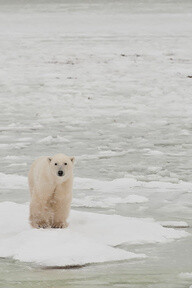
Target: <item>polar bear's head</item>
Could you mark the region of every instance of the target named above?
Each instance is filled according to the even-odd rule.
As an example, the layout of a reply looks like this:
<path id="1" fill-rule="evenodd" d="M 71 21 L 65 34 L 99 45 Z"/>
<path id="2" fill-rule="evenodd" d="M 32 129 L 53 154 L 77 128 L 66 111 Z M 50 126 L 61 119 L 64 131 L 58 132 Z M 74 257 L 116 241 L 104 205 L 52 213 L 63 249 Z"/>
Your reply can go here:
<path id="1" fill-rule="evenodd" d="M 63 154 L 57 154 L 52 157 L 48 157 L 48 161 L 50 166 L 51 172 L 54 177 L 56 177 L 56 181 L 61 182 L 61 183 L 65 181 L 70 177 L 72 176 L 73 172 L 73 167 L 75 158 L 74 157 L 70 157 Z"/>

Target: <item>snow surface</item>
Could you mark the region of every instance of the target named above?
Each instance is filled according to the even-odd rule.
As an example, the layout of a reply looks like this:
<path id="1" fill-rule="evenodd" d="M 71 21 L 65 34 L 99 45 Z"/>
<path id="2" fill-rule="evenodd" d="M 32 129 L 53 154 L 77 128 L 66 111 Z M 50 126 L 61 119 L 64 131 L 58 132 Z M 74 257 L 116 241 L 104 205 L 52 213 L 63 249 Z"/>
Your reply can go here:
<path id="1" fill-rule="evenodd" d="M 90 263 L 97 263 L 109 261 L 115 261 L 126 260 L 145 257 L 145 255 L 137 254 L 113 247 L 122 243 L 133 244 L 156 243 L 164 243 L 189 235 L 184 231 L 164 228 L 159 224 L 150 219 L 145 219 L 129 218 L 116 215 L 108 215 L 93 213 L 76 211 L 72 211 L 69 221 L 71 225 L 66 229 L 62 230 L 58 229 L 32 229 L 28 222 L 28 204 L 18 204 L 11 202 L 2 202 L 0 205 L 0 257 L 11 257 L 18 260 L 28 262 L 34 262 L 37 264 L 47 266 L 59 266 L 82 265 Z"/>

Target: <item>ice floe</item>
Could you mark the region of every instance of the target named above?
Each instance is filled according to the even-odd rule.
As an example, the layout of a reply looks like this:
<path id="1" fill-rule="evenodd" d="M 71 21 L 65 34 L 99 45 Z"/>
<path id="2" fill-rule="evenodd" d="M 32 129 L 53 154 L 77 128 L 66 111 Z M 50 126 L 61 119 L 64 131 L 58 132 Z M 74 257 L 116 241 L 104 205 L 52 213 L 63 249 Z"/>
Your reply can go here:
<path id="1" fill-rule="evenodd" d="M 21 143 L 7 144 L 8 143 L 2 144 L 4 143 L 0 144 L 0 148 L 3 149 L 10 149 L 8 148 L 13 149 L 22 149 L 30 145 L 30 143 L 24 142 L 26 143 Z"/>
<path id="2" fill-rule="evenodd" d="M 15 189 L 19 188 L 22 189 L 26 189 L 27 187 L 27 178 L 25 176 L 14 174 L 10 174 L 0 173 L 0 189 L 6 188 L 7 189 Z"/>
<path id="3" fill-rule="evenodd" d="M 8 155 L 4 157 L 3 158 L 3 159 L 8 160 L 18 160 L 25 159 L 28 157 L 21 155 L 17 156 L 15 155 Z"/>
<path id="4" fill-rule="evenodd" d="M 82 197 L 74 198 L 72 203 L 73 207 L 98 207 L 102 208 L 113 207 L 117 204 L 132 204 L 145 203 L 149 201 L 146 197 L 141 196 L 137 195 L 130 195 L 126 197 L 118 197 L 114 196 L 108 197 L 105 195 L 90 195 Z"/>
<path id="5" fill-rule="evenodd" d="M 144 258 L 146 255 L 133 253 L 125 250 L 114 247 L 123 243 L 130 244 L 159 243 L 164 243 L 189 235 L 184 231 L 165 228 L 151 219 L 145 219 L 129 218 L 116 215 L 107 215 L 94 213 L 75 211 L 72 210 L 71 215 L 69 220 L 70 224 L 67 229 L 32 229 L 28 223 L 28 204 L 18 204 L 11 202 L 2 202 L 0 205 L 0 257 L 11 257 L 18 260 L 26 262 L 33 262 L 40 265 L 47 266 L 59 266 L 84 265 L 90 263 L 98 263 L 112 261 L 128 260 L 136 258 Z"/>
<path id="6" fill-rule="evenodd" d="M 23 125 L 20 123 L 12 123 L 12 124 L 5 126 L 0 126 L 0 131 L 22 131 L 35 130 L 43 128 L 43 126 L 39 123 L 31 123 L 27 126 Z"/>
<path id="7" fill-rule="evenodd" d="M 134 195 L 130 195 L 125 198 L 123 202 L 121 199 L 121 202 L 126 203 L 131 203 L 129 204 L 136 203 L 144 203 L 149 201 L 148 198 L 147 198 L 143 196 L 136 195 L 132 194 Z"/>
<path id="8" fill-rule="evenodd" d="M 113 208 L 120 204 L 136 204 L 140 205 L 145 206 L 151 203 L 151 199 L 154 193 L 158 196 L 161 192 L 176 193 L 180 193 L 180 191 L 184 192 L 191 193 L 192 189 L 192 183 L 180 181 L 178 184 L 167 182 L 156 182 L 158 181 L 147 182 L 139 181 L 133 178 L 122 178 L 111 180 L 100 180 L 96 179 L 84 178 L 75 177 L 74 182 L 74 195 L 72 205 L 74 207 L 88 207 L 109 208 Z M 0 173 L 0 189 L 8 189 L 12 190 L 21 188 L 22 189 L 28 189 L 27 181 L 27 177 L 15 174 L 10 174 Z M 26 167 L 27 162 L 15 163 L 11 162 L 9 167 L 25 165 Z M 8 159 L 12 160 L 11 155 Z M 180 209 L 180 206 L 177 207 Z M 13 158 L 14 161 L 14 155 Z"/>
<path id="9" fill-rule="evenodd" d="M 76 156 L 76 158 L 78 161 L 83 160 L 101 159 L 107 159 L 107 158 L 123 156 L 129 153 L 131 151 L 112 151 L 108 150 L 110 151 L 99 151 L 99 153 L 98 154 L 94 154 L 88 155 L 87 154 L 79 156 Z"/>
<path id="10" fill-rule="evenodd" d="M 189 224 L 184 221 L 163 221 L 159 222 L 163 227 L 172 228 L 188 228 L 189 226 Z"/>
<path id="11" fill-rule="evenodd" d="M 184 272 L 186 273 L 183 272 L 179 274 L 180 278 L 191 279 L 192 279 L 192 272 Z M 192 287 L 191 285 L 190 287 Z"/>
<path id="12" fill-rule="evenodd" d="M 40 143 L 50 144 L 55 143 L 69 143 L 69 140 L 64 137 L 62 137 L 58 135 L 54 137 L 50 135 L 51 136 L 48 136 L 38 141 Z"/>
<path id="13" fill-rule="evenodd" d="M 12 163 L 8 166 L 10 167 L 21 166 L 27 166 L 27 163 L 25 162 L 21 163 Z"/>
<path id="14" fill-rule="evenodd" d="M 96 191 L 100 191 L 111 192 L 109 191 L 124 192 L 131 188 L 141 187 L 146 188 L 156 188 L 158 192 L 158 188 L 161 192 L 163 188 L 164 189 L 172 189 L 179 190 L 181 189 L 188 190 L 192 189 L 192 183 L 188 182 L 180 181 L 177 183 L 166 182 L 154 181 L 147 182 L 143 181 L 139 181 L 134 178 L 121 178 L 115 179 L 110 181 L 86 178 L 82 178 L 76 177 L 75 180 L 75 187 L 78 187 L 82 189 L 93 189 Z"/>

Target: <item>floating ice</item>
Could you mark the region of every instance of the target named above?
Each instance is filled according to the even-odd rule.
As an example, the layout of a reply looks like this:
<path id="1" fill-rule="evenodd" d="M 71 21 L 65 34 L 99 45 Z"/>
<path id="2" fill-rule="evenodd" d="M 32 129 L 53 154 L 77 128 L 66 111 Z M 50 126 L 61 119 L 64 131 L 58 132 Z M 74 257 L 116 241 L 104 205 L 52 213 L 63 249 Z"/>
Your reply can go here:
<path id="1" fill-rule="evenodd" d="M 55 143 L 60 143 L 60 142 L 64 143 L 68 143 L 69 141 L 69 140 L 65 138 L 58 135 L 54 137 L 52 136 L 48 136 L 38 141 L 40 143 L 50 144 Z"/>
<path id="2" fill-rule="evenodd" d="M 172 228 L 188 228 L 189 226 L 186 222 L 182 221 L 163 221 L 159 222 L 163 227 Z"/>
<path id="3" fill-rule="evenodd" d="M 4 157 L 3 158 L 3 159 L 8 160 L 18 160 L 25 159 L 28 157 L 24 156 L 20 155 L 21 156 L 12 155 L 8 155 Z"/>
<path id="4" fill-rule="evenodd" d="M 167 189 L 173 189 L 179 191 L 181 189 L 185 191 L 191 192 L 192 188 L 192 183 L 189 182 L 179 181 L 179 183 L 175 183 L 155 181 L 145 182 L 139 181 L 133 178 L 120 178 L 112 180 L 100 180 L 88 178 L 83 178 L 75 177 L 74 182 L 74 188 L 79 190 L 80 189 L 88 189 L 93 190 L 97 192 L 102 192 L 107 193 L 114 192 L 118 193 L 120 192 L 127 193 L 130 188 L 135 188 L 139 187 L 148 188 L 154 188 L 161 191 Z M 27 189 L 27 177 L 14 174 L 8 174 L 0 173 L 0 182 L 3 181 L 5 186 L 7 182 L 9 187 L 11 185 L 5 180 L 9 178 L 12 183 L 19 182 L 18 184 L 21 188 L 25 185 Z M 17 160 L 16 156 L 7 156 L 6 159 L 9 160 Z"/>
<path id="5" fill-rule="evenodd" d="M 9 189 L 15 189 L 19 188 L 22 189 L 26 189 L 27 185 L 27 179 L 26 177 L 15 174 L 8 174 L 0 173 L 0 189 L 6 188 Z"/>
<path id="6" fill-rule="evenodd" d="M 147 182 L 138 181 L 133 178 L 121 178 L 109 181 L 86 178 L 75 177 L 74 182 L 74 195 L 73 199 L 72 206 L 77 207 L 90 207 L 109 208 L 113 208 L 119 204 L 136 204 L 147 205 L 146 203 L 150 200 L 151 194 L 147 192 L 152 190 L 156 193 L 161 193 L 166 191 L 170 192 L 178 192 L 182 191 L 191 193 L 192 189 L 192 184 L 187 182 L 180 181 L 180 182 L 176 184 L 168 182 L 159 182 L 155 181 Z M 1 184 L 0 189 L 28 189 L 27 181 L 27 177 L 22 176 L 15 174 L 8 174 L 0 173 L 0 182 Z M 10 167 L 14 165 L 25 165 L 26 162 L 16 163 L 15 164 L 13 160 Z M 7 160 L 12 160 L 12 156 L 8 156 Z M 144 198 L 143 194 L 149 196 Z"/>
<path id="7" fill-rule="evenodd" d="M 137 195 L 130 195 L 123 200 L 121 201 L 124 203 L 128 203 L 132 204 L 133 203 L 144 203 L 149 201 L 146 197 Z"/>
<path id="8" fill-rule="evenodd" d="M 10 167 L 19 166 L 27 166 L 27 163 L 25 162 L 21 163 L 12 163 L 8 166 Z"/>
<path id="9" fill-rule="evenodd" d="M 117 248 L 112 247 L 124 243 L 135 243 L 139 244 L 146 243 L 163 243 L 189 235 L 184 231 L 180 231 L 164 228 L 159 224 L 150 219 L 144 219 L 128 218 L 116 215 L 107 215 L 75 211 L 72 211 L 70 218 L 70 224 L 68 228 L 63 230 L 59 229 L 32 229 L 28 223 L 28 204 L 18 204 L 11 202 L 2 202 L 0 205 L 0 257 L 11 257 L 20 261 L 33 262 L 40 265 L 49 266 L 59 266 L 82 265 L 90 263 L 97 263 L 109 261 L 114 261 L 127 260 L 135 258 L 143 258 L 145 255 L 136 254 Z"/>
<path id="10" fill-rule="evenodd" d="M 76 188 L 87 189 L 94 189 L 95 191 L 104 192 L 126 192 L 131 188 L 143 187 L 144 188 L 154 188 L 160 191 L 167 189 L 181 190 L 181 189 L 185 191 L 191 191 L 192 189 L 192 183 L 188 182 L 180 181 L 177 183 L 166 182 L 154 181 L 147 182 L 141 181 L 139 181 L 133 178 L 120 178 L 109 181 L 100 180 L 87 178 L 82 178 L 76 177 L 75 179 L 75 183 L 74 183 Z"/>
<path id="11" fill-rule="evenodd" d="M 93 154 L 89 155 L 85 154 L 86 155 L 76 156 L 77 161 L 78 160 L 83 160 L 100 159 L 105 159 L 113 157 L 117 157 L 122 156 L 128 154 L 129 151 L 113 151 L 109 150 L 107 151 L 101 151 L 97 154 Z"/>
<path id="12" fill-rule="evenodd" d="M 24 142 L 26 143 L 21 143 L 7 144 L 2 144 L 4 143 L 0 144 L 0 148 L 3 149 L 10 149 L 8 148 L 13 149 L 21 149 L 26 147 L 30 145 L 30 143 L 28 143 Z"/>
<path id="13" fill-rule="evenodd" d="M 0 131 L 16 131 L 35 130 L 43 128 L 43 126 L 39 123 L 30 123 L 28 126 L 20 124 L 21 123 L 12 123 L 12 124 L 5 126 L 0 126 Z"/>
<path id="14" fill-rule="evenodd" d="M 148 199 L 145 197 L 137 195 L 130 195 L 124 198 L 125 197 L 116 197 L 114 196 L 108 197 L 105 195 L 99 197 L 100 199 L 101 200 L 97 199 L 98 197 L 97 198 L 98 195 L 86 196 L 82 198 L 74 198 L 72 203 L 73 207 L 98 207 L 102 208 L 113 207 L 117 204 L 124 204 L 122 203 L 131 204 L 144 203 L 148 202 Z"/>
<path id="15" fill-rule="evenodd" d="M 157 150 L 145 149 L 146 153 L 150 155 L 157 155 L 162 156 L 163 154 L 163 152 Z"/>
<path id="16" fill-rule="evenodd" d="M 188 273 L 190 272 L 183 273 L 185 272 L 181 273 L 178 275 L 182 278 L 188 279 L 192 279 L 192 272 Z M 191 285 L 190 287 L 192 287 Z"/>

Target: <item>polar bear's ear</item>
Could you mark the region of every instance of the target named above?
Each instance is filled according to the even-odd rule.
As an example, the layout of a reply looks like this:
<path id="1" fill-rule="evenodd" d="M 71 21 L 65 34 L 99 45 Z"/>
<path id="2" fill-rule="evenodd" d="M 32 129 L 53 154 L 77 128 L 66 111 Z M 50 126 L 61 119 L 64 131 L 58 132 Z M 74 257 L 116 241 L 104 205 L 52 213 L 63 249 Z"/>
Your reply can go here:
<path id="1" fill-rule="evenodd" d="M 52 158 L 50 157 L 48 157 L 48 161 L 51 162 Z"/>
<path id="2" fill-rule="evenodd" d="M 75 160 L 75 157 L 70 157 L 71 162 L 74 164 Z"/>

